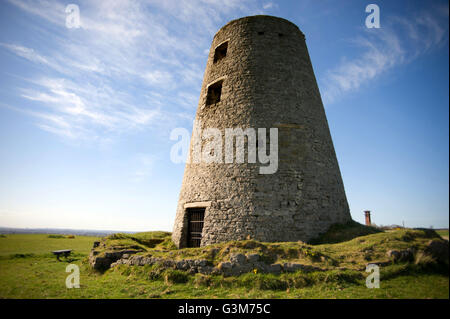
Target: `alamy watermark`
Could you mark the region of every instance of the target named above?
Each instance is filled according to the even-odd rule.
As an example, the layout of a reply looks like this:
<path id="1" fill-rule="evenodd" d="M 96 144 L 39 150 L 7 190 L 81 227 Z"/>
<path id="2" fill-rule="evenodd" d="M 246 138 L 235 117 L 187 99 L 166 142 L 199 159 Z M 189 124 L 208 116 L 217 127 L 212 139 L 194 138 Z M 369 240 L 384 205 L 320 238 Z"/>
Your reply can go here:
<path id="1" fill-rule="evenodd" d="M 278 128 L 269 128 L 269 138 L 267 139 L 267 128 L 225 128 L 223 135 L 221 129 L 215 128 L 202 128 L 201 121 L 195 121 L 193 129 L 192 140 L 190 142 L 189 131 L 184 128 L 177 128 L 173 130 L 170 135 L 170 140 L 179 140 L 171 148 L 170 156 L 172 163 L 180 163 L 184 162 L 197 164 L 202 163 L 209 164 L 213 163 L 220 164 L 229 164 L 236 163 L 240 164 L 245 162 L 245 141 L 247 141 L 247 163 L 259 163 L 265 165 L 259 167 L 259 174 L 273 174 L 277 172 L 278 168 Z M 189 144 L 191 144 L 191 152 L 189 152 Z"/>
<path id="2" fill-rule="evenodd" d="M 367 4 L 365 11 L 370 14 L 366 17 L 365 24 L 367 28 L 380 28 L 380 9 L 378 5 L 376 4 L 369 4 L 368 6 Z"/>
<path id="3" fill-rule="evenodd" d="M 80 271 L 78 266 L 74 264 L 69 264 L 66 268 L 66 272 L 71 273 L 66 278 L 66 282 L 65 280 L 66 286 L 66 287 L 70 289 L 73 288 L 80 288 Z"/>
<path id="4" fill-rule="evenodd" d="M 68 4 L 65 9 L 66 16 L 66 20 L 65 23 L 67 28 L 80 28 L 80 10 L 78 5 L 74 4 Z"/>
<path id="5" fill-rule="evenodd" d="M 366 267 L 366 272 L 370 273 L 366 278 L 366 287 L 370 289 L 373 288 L 380 288 L 380 275 L 379 266 L 375 264 L 368 264 Z"/>

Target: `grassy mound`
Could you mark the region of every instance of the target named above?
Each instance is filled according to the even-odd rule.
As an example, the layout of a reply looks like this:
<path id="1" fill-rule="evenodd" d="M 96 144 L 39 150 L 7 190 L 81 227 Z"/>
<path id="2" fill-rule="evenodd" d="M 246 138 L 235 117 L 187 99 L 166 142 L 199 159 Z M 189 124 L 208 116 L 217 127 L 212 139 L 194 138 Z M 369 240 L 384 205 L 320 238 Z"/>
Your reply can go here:
<path id="1" fill-rule="evenodd" d="M 116 250 L 120 250 L 133 249 L 145 251 L 152 249 L 162 250 L 171 249 L 176 249 L 176 247 L 173 243 L 171 239 L 171 232 L 155 231 L 150 232 L 143 232 L 131 234 L 119 233 L 110 235 L 105 237 L 101 239 L 101 244 L 97 250 L 100 252 Z"/>
<path id="2" fill-rule="evenodd" d="M 445 268 L 431 256 L 424 253 L 430 241 L 442 241 L 423 230 L 402 229 L 393 231 L 371 234 L 334 244 L 312 245 L 300 242 L 280 243 L 264 243 L 251 240 L 230 242 L 199 248 L 176 249 L 171 242 L 169 233 L 116 234 L 102 239 L 103 250 L 112 250 L 129 245 L 138 245 L 145 249 L 139 253 L 174 259 L 190 258 L 209 259 L 216 265 L 227 260 L 235 252 L 259 254 L 265 262 L 296 262 L 313 265 L 325 269 L 324 271 L 300 271 L 278 275 L 262 273 L 257 270 L 237 276 L 225 277 L 221 275 L 190 274 L 183 271 L 166 268 L 159 264 L 140 266 L 119 265 L 102 273 L 92 270 L 87 261 L 87 256 L 97 238 L 78 236 L 74 239 L 52 239 L 44 234 L 21 235 L 14 234 L 0 240 L 0 298 L 203 298 L 412 298 L 449 298 L 448 264 Z M 365 284 L 365 264 L 384 262 L 380 268 L 381 280 L 379 289 L 368 289 Z M 66 289 L 65 282 L 67 277 L 66 268 L 69 262 L 80 266 L 80 289 Z M 385 253 L 390 249 L 402 250 L 416 248 L 415 260 L 394 262 Z M 72 261 L 58 261 L 49 251 L 64 248 L 76 249 Z M 160 243 L 155 243 L 152 239 L 159 239 Z"/>
<path id="3" fill-rule="evenodd" d="M 448 262 L 444 266 L 431 256 L 424 254 L 430 241 L 439 237 L 435 233 L 421 229 L 406 229 L 384 232 L 355 223 L 332 227 L 328 233 L 323 235 L 321 242 L 342 240 L 337 243 L 308 244 L 303 242 L 290 242 L 268 243 L 253 240 L 233 241 L 197 248 L 177 249 L 170 245 L 161 245 L 170 239 L 169 235 L 159 244 L 153 247 L 147 247 L 145 251 L 139 254 L 175 260 L 188 259 L 205 259 L 216 267 L 229 260 L 232 254 L 241 253 L 246 255 L 258 254 L 265 263 L 299 263 L 320 268 L 321 271 L 308 271 L 284 272 L 279 275 L 264 273 L 260 273 L 258 269 L 238 276 L 226 277 L 220 274 L 207 275 L 198 273 L 192 274 L 177 270 L 164 268 L 161 264 L 139 266 L 119 265 L 107 271 L 104 275 L 109 276 L 116 274 L 140 281 L 164 284 L 164 290 L 160 293 L 151 294 L 150 298 L 171 298 L 165 294 L 172 293 L 173 287 L 192 287 L 189 289 L 202 289 L 212 293 L 224 290 L 234 290 L 259 291 L 261 295 L 268 293 L 279 293 L 286 297 L 292 291 L 316 291 L 314 298 L 323 294 L 317 291 L 351 291 L 358 287 L 365 287 L 366 265 L 370 263 L 380 264 L 381 268 L 381 279 L 384 284 L 406 278 L 427 278 L 434 281 L 438 278 L 448 278 Z M 404 251 L 412 248 L 416 253 L 411 261 L 395 261 L 386 253 L 390 250 Z M 344 229 L 350 229 L 351 236 L 343 235 Z M 402 283 L 404 290 L 408 287 L 413 291 L 413 286 Z M 365 235 L 350 238 L 361 233 Z M 359 297 L 354 293 L 351 298 Z M 357 288 L 359 294 L 363 291 Z M 419 284 L 415 280 L 414 285 Z"/>
<path id="4" fill-rule="evenodd" d="M 311 244 L 328 244 L 337 243 L 350 240 L 358 237 L 383 232 L 375 227 L 367 226 L 363 225 L 353 220 L 349 222 L 344 224 L 335 224 L 330 227 L 327 232 L 322 234 L 316 238 L 310 241 Z"/>
<path id="5" fill-rule="evenodd" d="M 390 250 L 401 251 L 411 249 L 418 253 L 425 250 L 430 239 L 439 238 L 437 234 L 424 230 L 403 229 L 387 232 L 382 232 L 372 228 L 353 223 L 348 225 L 340 225 L 330 229 L 318 242 L 336 241 L 337 239 L 348 238 L 358 233 L 370 233 L 349 240 L 336 243 L 310 244 L 302 242 L 277 242 L 273 243 L 259 242 L 254 240 L 234 241 L 211 245 L 204 247 L 177 249 L 171 241 L 170 233 L 158 232 L 139 233 L 130 235 L 126 234 L 114 234 L 103 239 L 102 245 L 97 248 L 99 256 L 102 252 L 111 251 L 116 251 L 120 249 L 139 249 L 138 255 L 174 260 L 193 259 L 200 259 L 208 261 L 211 265 L 219 267 L 221 263 L 230 260 L 231 255 L 239 253 L 246 255 L 257 254 L 260 260 L 267 264 L 299 263 L 305 265 L 327 270 L 354 270 L 358 271 L 365 270 L 367 263 L 389 264 L 393 259 L 386 254 Z M 343 236 L 344 229 L 350 230 L 351 236 Z M 432 263 L 432 261 L 422 257 L 423 262 Z"/>

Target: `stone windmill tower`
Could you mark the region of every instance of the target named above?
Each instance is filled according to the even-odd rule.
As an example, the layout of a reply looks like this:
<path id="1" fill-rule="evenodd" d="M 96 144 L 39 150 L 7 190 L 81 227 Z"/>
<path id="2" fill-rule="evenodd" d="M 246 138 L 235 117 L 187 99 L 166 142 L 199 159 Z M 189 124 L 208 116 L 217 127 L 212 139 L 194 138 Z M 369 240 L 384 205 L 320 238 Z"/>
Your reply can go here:
<path id="1" fill-rule="evenodd" d="M 186 165 L 177 210 L 172 238 L 178 247 L 195 247 L 226 241 L 250 238 L 262 241 L 306 241 L 327 230 L 330 225 L 351 220 L 349 209 L 337 160 L 323 106 L 303 34 L 296 25 L 284 19 L 270 16 L 251 16 L 231 21 L 219 30 L 214 37 L 209 54 L 194 126 L 193 138 L 200 131 L 200 141 L 191 139 L 190 160 Z M 272 135 L 264 142 L 257 133 L 256 152 L 269 152 L 269 143 L 278 144 L 278 161 L 275 173 L 261 173 L 262 161 L 227 162 L 224 158 L 225 138 L 220 136 L 223 148 L 209 151 L 219 156 L 217 162 L 192 161 L 196 146 L 205 146 L 208 141 L 204 134 L 208 128 L 215 128 L 223 134 L 227 128 L 256 128 L 276 129 L 278 136 Z M 245 159 L 254 155 L 250 148 L 245 148 Z M 249 136 L 245 136 L 245 147 L 254 142 Z"/>

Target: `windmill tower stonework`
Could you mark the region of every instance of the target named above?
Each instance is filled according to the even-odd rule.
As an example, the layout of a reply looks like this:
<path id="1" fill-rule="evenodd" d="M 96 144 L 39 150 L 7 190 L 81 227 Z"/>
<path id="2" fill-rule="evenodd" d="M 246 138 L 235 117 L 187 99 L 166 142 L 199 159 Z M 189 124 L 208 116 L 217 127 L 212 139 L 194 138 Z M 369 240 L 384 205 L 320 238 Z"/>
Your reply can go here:
<path id="1" fill-rule="evenodd" d="M 296 25 L 284 19 L 270 16 L 251 16 L 231 21 L 220 29 L 214 37 L 207 61 L 190 149 L 190 160 L 186 164 L 177 210 L 172 239 L 178 247 L 193 247 L 233 240 L 253 239 L 261 241 L 308 241 L 328 229 L 332 224 L 348 222 L 351 218 L 342 180 L 324 109 L 307 49 L 304 35 Z M 209 139 L 194 140 L 195 131 L 205 132 L 209 128 L 216 128 L 222 133 L 231 128 L 255 128 L 259 139 L 259 128 L 276 129 L 277 135 L 267 135 L 267 141 L 258 139 L 256 147 L 269 150 L 269 143 L 278 142 L 278 154 L 276 172 L 261 174 L 261 167 L 269 165 L 261 161 L 230 162 L 224 161 L 225 137 L 220 137 L 224 149 L 210 151 L 222 157 L 216 162 L 192 161 L 195 145 L 205 146 Z M 250 148 L 245 148 L 245 157 L 250 158 Z M 251 142 L 250 136 L 245 136 L 245 146 Z"/>

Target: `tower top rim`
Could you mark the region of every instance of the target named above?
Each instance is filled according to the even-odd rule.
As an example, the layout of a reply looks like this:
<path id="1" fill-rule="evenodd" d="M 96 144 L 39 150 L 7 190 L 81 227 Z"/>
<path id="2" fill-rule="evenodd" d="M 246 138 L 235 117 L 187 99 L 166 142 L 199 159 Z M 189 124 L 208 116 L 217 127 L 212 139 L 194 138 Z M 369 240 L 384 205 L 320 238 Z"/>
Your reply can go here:
<path id="1" fill-rule="evenodd" d="M 284 18 L 268 15 L 254 15 L 252 16 L 247 16 L 236 19 L 234 19 L 230 21 L 224 25 L 215 33 L 214 37 L 222 30 L 226 27 L 239 22 L 255 20 L 277 20 L 280 22 L 287 23 L 292 25 L 299 30 L 299 31 L 304 37 L 304 34 L 296 24 Z"/>

